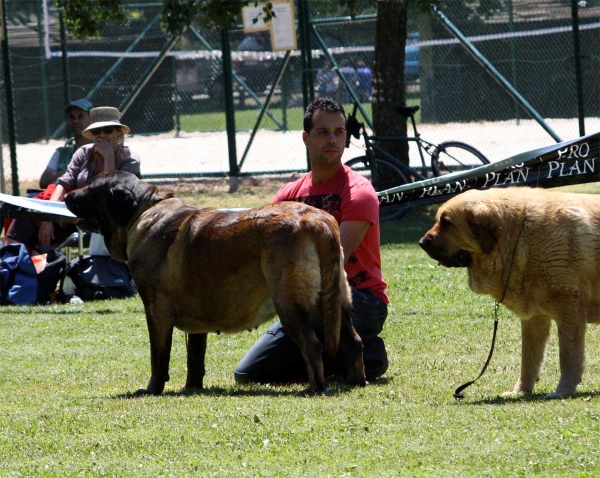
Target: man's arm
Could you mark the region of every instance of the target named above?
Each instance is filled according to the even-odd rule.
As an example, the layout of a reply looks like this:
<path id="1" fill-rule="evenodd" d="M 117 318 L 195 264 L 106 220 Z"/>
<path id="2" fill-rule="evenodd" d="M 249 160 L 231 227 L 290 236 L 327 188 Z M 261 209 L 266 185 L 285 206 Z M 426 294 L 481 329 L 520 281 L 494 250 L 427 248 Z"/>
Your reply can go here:
<path id="1" fill-rule="evenodd" d="M 371 224 L 369 221 L 362 221 L 355 220 L 351 221 L 342 221 L 340 225 L 341 244 L 344 252 L 344 264 L 346 263 L 357 248 L 365 236 Z"/>

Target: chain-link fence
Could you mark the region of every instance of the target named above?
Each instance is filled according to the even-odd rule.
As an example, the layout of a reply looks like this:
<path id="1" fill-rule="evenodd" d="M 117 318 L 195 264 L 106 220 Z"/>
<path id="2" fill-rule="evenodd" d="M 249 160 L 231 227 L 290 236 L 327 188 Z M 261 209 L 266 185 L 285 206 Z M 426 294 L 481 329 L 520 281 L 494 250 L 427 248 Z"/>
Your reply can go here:
<path id="1" fill-rule="evenodd" d="M 6 57 L 2 75 L 2 190 L 11 192 L 11 132 L 16 138 L 16 157 L 19 181 L 27 186 L 34 186 L 56 147 L 61 145 L 67 133 L 63 109 L 68 98 L 88 97 L 96 106 L 109 105 L 125 109 L 122 121 L 133 129 L 125 142 L 142 157 L 142 174 L 147 177 L 176 178 L 229 173 L 233 162 L 242 174 L 306 170 L 307 158 L 301 135 L 303 109 L 302 52 L 272 52 L 269 32 L 245 33 L 240 27 L 221 32 L 203 29 L 197 21 L 177 40 L 168 37 L 158 26 L 160 5 L 154 3 L 130 5 L 128 23 L 106 25 L 102 38 L 80 41 L 67 36 L 63 42 L 58 13 L 46 8 L 43 1 L 5 0 L 15 131 L 9 131 L 11 111 L 7 107 Z M 505 0 L 499 10 L 481 11 L 484 2 L 454 1 L 439 15 L 425 15 L 416 10 L 410 12 L 405 71 L 407 102 L 421 106 L 418 118 L 420 135 L 434 143 L 449 140 L 465 141 L 483 152 L 492 162 L 524 151 L 580 136 L 582 124 L 578 117 L 583 109 L 585 133 L 600 131 L 600 0 L 578 2 L 579 57 L 575 54 L 572 1 L 562 0 Z M 341 69 L 368 112 L 376 25 L 376 7 L 366 1 L 353 21 L 336 2 L 309 2 L 308 17 L 316 33 L 310 35 L 310 74 L 316 95 L 334 96 L 348 106 L 353 98 L 337 73 Z M 224 53 L 231 50 L 234 134 L 228 137 L 225 107 L 228 81 L 224 73 Z M 344 156 L 349 159 L 362 153 L 358 142 Z M 502 84 L 503 79 L 513 87 L 520 102 Z M 331 64 L 321 48 L 324 44 L 335 63 Z"/>

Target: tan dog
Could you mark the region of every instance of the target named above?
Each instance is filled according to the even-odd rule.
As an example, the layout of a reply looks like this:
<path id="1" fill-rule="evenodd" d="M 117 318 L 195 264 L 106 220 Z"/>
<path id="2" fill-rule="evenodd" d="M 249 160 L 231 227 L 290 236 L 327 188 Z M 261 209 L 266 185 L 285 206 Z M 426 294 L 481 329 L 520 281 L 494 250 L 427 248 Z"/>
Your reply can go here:
<path id="1" fill-rule="evenodd" d="M 150 339 L 152 374 L 147 388 L 137 391 L 141 394 L 161 394 L 168 376 L 173 327 L 189 333 L 186 388 L 203 387 L 207 332 L 236 332 L 254 328 L 278 315 L 286 330 L 298 345 L 306 364 L 312 393 L 325 391 L 322 357 L 323 348 L 312 327 L 323 329 L 325 352 L 335 358 L 339 345 L 348 365 L 347 377 L 352 383 L 363 386 L 366 382 L 362 354 L 362 342 L 354 330 L 349 314 L 351 303 L 350 289 L 344 271 L 338 224 L 328 213 L 301 203 L 279 203 L 240 212 L 223 212 L 212 208 L 200 209 L 190 206 L 171 194 L 122 171 L 101 173 L 87 186 L 66 195 L 65 201 L 68 208 L 91 228 L 94 222 L 99 226 L 109 252 L 116 260 L 127 261 L 145 308 Z M 312 324 L 308 317 L 323 317 Z"/>
<path id="2" fill-rule="evenodd" d="M 420 246 L 444 267 L 467 267 L 470 289 L 477 293 L 488 294 L 500 301 L 506 287 L 506 293 L 502 302 L 521 319 L 522 335 L 522 352 L 521 373 L 512 393 L 532 392 L 539 377 L 550 332 L 551 319 L 558 325 L 561 376 L 557 388 L 546 398 L 556 398 L 572 395 L 581 381 L 584 367 L 584 348 L 586 323 L 600 322 L 600 196 L 562 193 L 528 188 L 505 188 L 483 191 L 471 190 L 454 197 L 441 206 L 437 213 L 435 224 L 420 240 Z"/>

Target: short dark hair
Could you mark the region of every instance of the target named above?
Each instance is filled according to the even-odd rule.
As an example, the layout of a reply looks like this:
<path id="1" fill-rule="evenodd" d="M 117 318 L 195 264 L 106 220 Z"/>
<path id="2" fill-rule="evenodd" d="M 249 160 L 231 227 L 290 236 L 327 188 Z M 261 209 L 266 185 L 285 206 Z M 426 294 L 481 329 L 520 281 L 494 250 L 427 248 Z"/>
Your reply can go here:
<path id="1" fill-rule="evenodd" d="M 341 113 L 344 117 L 346 119 L 345 111 L 342 105 L 337 101 L 333 99 L 325 97 L 319 97 L 311 102 L 308 106 L 305 112 L 303 125 L 305 132 L 309 133 L 313 126 L 313 117 L 316 110 L 320 110 L 332 113 Z"/>

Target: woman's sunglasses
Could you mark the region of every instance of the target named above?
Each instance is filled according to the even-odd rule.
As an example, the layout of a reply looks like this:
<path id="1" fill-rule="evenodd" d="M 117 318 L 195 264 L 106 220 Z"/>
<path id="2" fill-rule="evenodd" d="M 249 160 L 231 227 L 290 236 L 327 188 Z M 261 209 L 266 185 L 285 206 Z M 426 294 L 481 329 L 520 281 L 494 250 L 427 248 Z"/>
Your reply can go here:
<path id="1" fill-rule="evenodd" d="M 102 132 L 106 134 L 111 134 L 118 127 L 112 126 L 106 126 L 104 127 L 91 129 L 89 130 L 92 135 L 96 136 L 100 134 Z"/>

